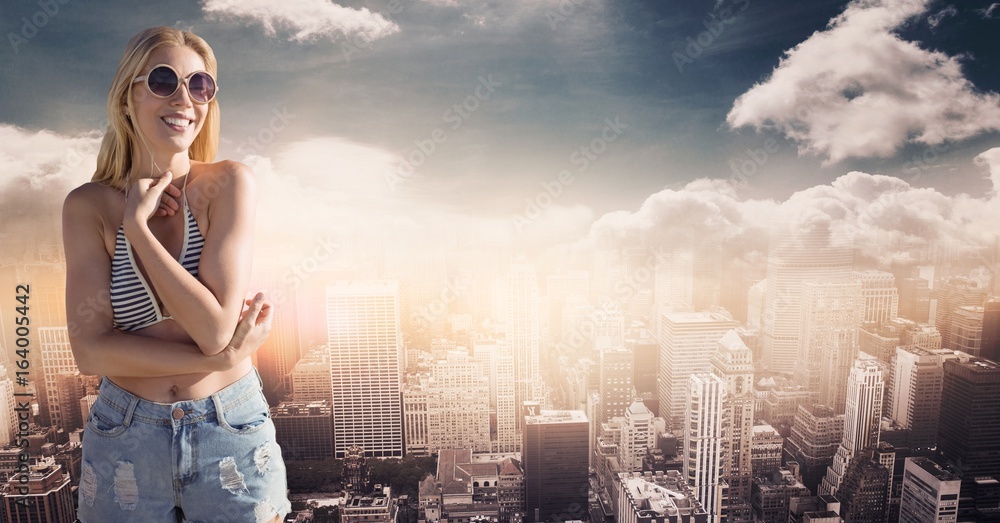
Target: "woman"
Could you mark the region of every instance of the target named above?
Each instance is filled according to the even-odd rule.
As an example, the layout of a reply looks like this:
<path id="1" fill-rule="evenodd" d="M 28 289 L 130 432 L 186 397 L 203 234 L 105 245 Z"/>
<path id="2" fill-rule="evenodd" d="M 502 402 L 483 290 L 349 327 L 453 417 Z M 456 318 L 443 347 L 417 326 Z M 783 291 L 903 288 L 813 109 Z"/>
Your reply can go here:
<path id="1" fill-rule="evenodd" d="M 67 270 L 67 310 L 71 344 L 80 373 L 105 376 L 85 429 L 78 515 L 81 523 L 148 522 L 279 521 L 291 509 L 286 494 L 285 470 L 258 376 L 249 358 L 268 336 L 272 309 L 261 294 L 244 301 L 250 275 L 256 192 L 251 170 L 232 160 L 212 163 L 219 142 L 219 112 L 215 80 L 217 65 L 212 50 L 198 35 L 168 27 L 145 30 L 131 39 L 120 62 L 108 97 L 109 127 L 101 146 L 94 180 L 70 192 L 64 204 L 63 225 Z"/>

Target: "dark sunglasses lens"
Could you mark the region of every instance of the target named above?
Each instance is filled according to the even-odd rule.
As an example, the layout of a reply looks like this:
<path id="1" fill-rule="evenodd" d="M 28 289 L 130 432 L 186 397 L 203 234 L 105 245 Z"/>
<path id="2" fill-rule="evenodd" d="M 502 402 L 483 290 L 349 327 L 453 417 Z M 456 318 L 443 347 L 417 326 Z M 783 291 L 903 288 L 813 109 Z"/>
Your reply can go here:
<path id="1" fill-rule="evenodd" d="M 171 95 L 176 91 L 178 84 L 178 78 L 175 72 L 168 68 L 164 67 L 157 67 L 149 73 L 147 81 L 150 91 L 157 96 L 166 97 Z"/>
<path id="2" fill-rule="evenodd" d="M 200 72 L 195 74 L 190 78 L 188 86 L 191 96 L 194 101 L 204 103 L 209 101 L 214 97 L 216 89 L 215 82 L 209 74 L 204 72 Z"/>

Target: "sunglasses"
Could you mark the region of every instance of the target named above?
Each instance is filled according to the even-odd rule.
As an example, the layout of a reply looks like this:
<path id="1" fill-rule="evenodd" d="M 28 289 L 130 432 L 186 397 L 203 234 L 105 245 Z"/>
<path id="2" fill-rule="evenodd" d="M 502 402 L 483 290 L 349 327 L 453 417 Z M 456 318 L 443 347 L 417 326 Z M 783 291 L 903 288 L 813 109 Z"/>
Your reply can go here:
<path id="1" fill-rule="evenodd" d="M 152 95 L 164 99 L 173 96 L 179 88 L 181 80 L 175 69 L 167 64 L 156 65 L 147 75 L 136 77 L 133 82 L 143 81 Z M 212 75 L 205 71 L 195 71 L 182 80 L 186 85 L 192 101 L 199 104 L 205 104 L 211 102 L 217 94 L 218 87 Z"/>

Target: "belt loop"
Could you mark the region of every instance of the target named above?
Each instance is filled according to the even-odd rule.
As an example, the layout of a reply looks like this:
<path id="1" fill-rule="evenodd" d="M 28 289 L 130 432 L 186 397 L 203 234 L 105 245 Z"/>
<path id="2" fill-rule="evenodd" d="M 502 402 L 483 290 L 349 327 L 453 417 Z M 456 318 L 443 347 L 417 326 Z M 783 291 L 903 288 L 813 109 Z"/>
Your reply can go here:
<path id="1" fill-rule="evenodd" d="M 126 411 L 125 416 L 123 423 L 126 426 L 130 426 L 133 416 L 135 410 L 139 401 L 139 397 L 132 395 L 129 405 Z"/>
<path id="2" fill-rule="evenodd" d="M 257 381 L 261 390 L 263 390 L 263 382 L 261 377 L 256 367 L 252 365 L 252 368 L 257 378 Z"/>

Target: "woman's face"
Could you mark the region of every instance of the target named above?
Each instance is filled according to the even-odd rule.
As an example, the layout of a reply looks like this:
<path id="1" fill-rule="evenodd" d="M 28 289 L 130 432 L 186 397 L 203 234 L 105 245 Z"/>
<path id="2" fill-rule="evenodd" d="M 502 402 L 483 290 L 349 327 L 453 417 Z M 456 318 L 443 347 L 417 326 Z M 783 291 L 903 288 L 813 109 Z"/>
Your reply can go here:
<path id="1" fill-rule="evenodd" d="M 168 98 L 158 98 L 150 92 L 144 81 L 134 82 L 131 87 L 134 107 L 139 127 L 153 153 L 181 153 L 187 151 L 200 131 L 208 112 L 209 104 L 195 104 L 190 95 L 187 84 L 182 81 L 193 72 L 205 70 L 205 63 L 195 51 L 187 47 L 160 47 L 153 52 L 139 75 L 144 76 L 157 66 L 163 64 L 171 66 L 182 80 L 176 91 Z"/>

